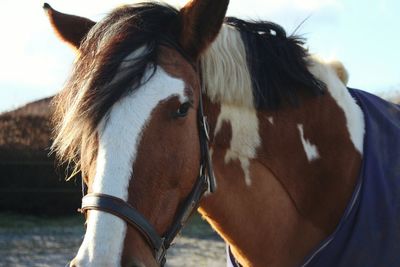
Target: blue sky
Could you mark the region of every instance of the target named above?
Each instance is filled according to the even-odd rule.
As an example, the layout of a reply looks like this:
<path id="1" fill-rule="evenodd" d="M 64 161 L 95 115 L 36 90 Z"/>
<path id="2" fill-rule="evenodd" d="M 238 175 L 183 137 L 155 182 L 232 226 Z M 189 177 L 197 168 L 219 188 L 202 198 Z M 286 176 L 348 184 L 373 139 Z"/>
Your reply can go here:
<path id="1" fill-rule="evenodd" d="M 307 38 L 310 51 L 328 59 L 335 58 L 342 61 L 350 73 L 350 86 L 357 87 L 368 91 L 381 93 L 386 90 L 400 88 L 400 1 L 396 0 L 231 0 L 228 14 L 247 19 L 258 19 L 271 20 L 284 26 L 289 33 L 293 32 L 304 19 L 309 18 L 297 32 Z M 3 36 L 0 46 L 0 112 L 14 108 L 30 101 L 55 94 L 60 89 L 67 78 L 74 59 L 74 53 L 54 36 L 42 9 L 43 1 L 31 0 L 0 0 L 0 18 L 1 32 Z M 92 0 L 48 0 L 49 4 L 60 11 L 88 17 L 94 20 L 99 20 L 116 5 L 133 2 L 113 0 L 104 1 Z M 172 0 L 166 2 L 182 6 L 186 1 Z"/>

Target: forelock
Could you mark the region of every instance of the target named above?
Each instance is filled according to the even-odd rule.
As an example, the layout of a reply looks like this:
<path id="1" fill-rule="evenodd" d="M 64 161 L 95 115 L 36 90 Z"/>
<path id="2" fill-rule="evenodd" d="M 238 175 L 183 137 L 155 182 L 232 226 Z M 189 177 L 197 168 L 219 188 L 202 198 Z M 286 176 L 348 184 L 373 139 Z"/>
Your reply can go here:
<path id="1" fill-rule="evenodd" d="M 94 26 L 83 41 L 79 50 L 79 54 L 70 77 L 60 94 L 54 99 L 55 112 L 53 118 L 55 136 L 52 150 L 56 152 L 61 162 L 74 162 L 79 170 L 82 157 L 91 156 L 96 149 L 94 141 L 97 133 L 97 128 L 101 120 L 106 116 L 110 109 L 118 100 L 137 89 L 152 76 L 144 76 L 147 72 L 154 73 L 158 58 L 158 48 L 161 43 L 174 44 L 177 38 L 171 34 L 167 34 L 172 26 L 178 20 L 178 10 L 166 5 L 155 3 L 143 3 L 132 5 L 123 6 L 114 10 L 105 18 Z"/>

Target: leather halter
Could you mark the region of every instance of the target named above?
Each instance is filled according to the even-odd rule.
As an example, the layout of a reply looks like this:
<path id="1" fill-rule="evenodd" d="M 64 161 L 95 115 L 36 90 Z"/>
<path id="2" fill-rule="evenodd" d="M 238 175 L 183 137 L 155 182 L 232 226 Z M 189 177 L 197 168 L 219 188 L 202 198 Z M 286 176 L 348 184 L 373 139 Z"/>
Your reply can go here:
<path id="1" fill-rule="evenodd" d="M 209 152 L 208 144 L 209 140 L 209 128 L 207 118 L 204 114 L 202 95 L 204 91 L 204 85 L 201 81 L 201 89 L 199 97 L 199 105 L 197 115 L 197 120 L 199 132 L 200 150 L 201 155 L 200 160 L 199 175 L 191 192 L 186 199 L 181 209 L 169 229 L 161 237 L 148 220 L 126 201 L 116 197 L 104 194 L 92 193 L 85 195 L 83 190 L 84 197 L 82 199 L 81 212 L 84 213 L 89 210 L 98 210 L 112 214 L 120 218 L 139 231 L 145 238 L 147 242 L 153 250 L 156 261 L 160 266 L 164 266 L 166 259 L 166 253 L 172 242 L 187 222 L 189 218 L 198 206 L 201 199 L 207 190 L 212 193 L 216 190 L 216 184 Z M 194 69 L 197 70 L 193 64 Z"/>

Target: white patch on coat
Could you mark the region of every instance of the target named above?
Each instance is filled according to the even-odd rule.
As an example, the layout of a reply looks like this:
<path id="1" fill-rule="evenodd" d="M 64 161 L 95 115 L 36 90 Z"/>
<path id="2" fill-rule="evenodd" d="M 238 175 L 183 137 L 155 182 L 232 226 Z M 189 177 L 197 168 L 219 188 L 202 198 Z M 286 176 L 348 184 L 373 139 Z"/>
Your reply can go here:
<path id="1" fill-rule="evenodd" d="M 228 122 L 231 126 L 232 130 L 232 137 L 230 147 L 225 156 L 225 164 L 233 160 L 239 160 L 244 173 L 246 185 L 251 185 L 250 169 L 250 160 L 256 157 L 256 152 L 261 143 L 259 133 L 259 123 L 254 105 L 254 101 L 252 89 L 252 81 L 248 67 L 245 46 L 242 40 L 240 32 L 228 25 L 223 25 L 219 34 L 208 50 L 204 54 L 201 59 L 203 81 L 206 88 L 206 94 L 212 102 L 221 104 L 221 111 L 218 118 L 216 128 L 214 135 L 218 134 L 224 121 Z"/>
<path id="2" fill-rule="evenodd" d="M 137 147 L 140 142 L 142 132 L 150 118 L 152 112 L 160 102 L 174 96 L 184 99 L 184 81 L 170 77 L 162 68 L 158 66 L 157 73 L 143 86 L 114 104 L 107 119 L 102 121 L 98 129 L 99 135 L 99 145 L 97 159 L 96 173 L 93 185 L 93 193 L 99 193 L 111 195 L 127 201 L 129 184 L 132 176 L 132 167 L 136 157 Z M 87 229 L 83 242 L 75 259 L 78 266 L 97 266 L 101 267 L 112 266 L 120 266 L 121 256 L 127 227 L 125 222 L 116 216 L 100 211 L 91 210 L 87 222 Z"/>
<path id="3" fill-rule="evenodd" d="M 248 70 L 245 46 L 242 40 L 240 32 L 230 26 L 224 25 L 216 39 L 204 54 L 201 59 L 202 73 L 203 82 L 206 88 L 206 94 L 213 103 L 222 103 L 232 105 L 236 105 L 249 108 L 254 108 L 254 102 L 252 88 L 252 82 L 249 70 Z"/>
<path id="4" fill-rule="evenodd" d="M 325 83 L 328 87 L 328 91 L 335 100 L 344 113 L 346 118 L 346 125 L 352 142 L 357 151 L 359 151 L 362 156 L 363 152 L 363 146 L 365 130 L 365 126 L 364 115 L 361 109 L 348 91 L 346 87 L 337 74 L 335 69 L 331 65 L 316 57 L 310 57 L 310 70 L 313 75 Z"/>
<path id="5" fill-rule="evenodd" d="M 251 186 L 251 180 L 249 166 L 250 168 L 250 160 L 256 157 L 257 148 L 261 145 L 261 140 L 259 134 L 259 123 L 256 110 L 232 105 L 221 104 L 221 110 L 217 120 L 216 128 L 214 134 L 215 137 L 221 129 L 223 122 L 227 122 L 231 125 L 232 136 L 230 144 L 230 148 L 226 151 L 225 160 L 226 164 L 233 160 L 239 160 L 244 173 L 246 185 Z"/>
<path id="6" fill-rule="evenodd" d="M 320 158 L 320 156 L 317 147 L 304 137 L 304 128 L 302 124 L 298 124 L 297 126 L 300 134 L 300 138 L 304 148 L 308 161 L 310 162 Z"/>
<path id="7" fill-rule="evenodd" d="M 274 118 L 273 117 L 269 117 L 267 118 L 271 125 L 272 124 L 273 126 L 274 122 Z"/>

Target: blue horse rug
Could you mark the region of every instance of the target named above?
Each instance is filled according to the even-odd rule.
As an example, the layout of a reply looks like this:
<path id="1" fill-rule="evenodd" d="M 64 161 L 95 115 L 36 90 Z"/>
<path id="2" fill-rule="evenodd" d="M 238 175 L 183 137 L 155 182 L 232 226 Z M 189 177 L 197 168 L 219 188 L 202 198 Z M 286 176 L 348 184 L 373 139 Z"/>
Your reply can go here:
<path id="1" fill-rule="evenodd" d="M 366 92 L 354 89 L 348 89 L 363 111 L 365 119 L 366 135 L 365 133 L 363 160 L 360 174 L 355 190 L 342 218 L 335 231 L 316 248 L 304 261 L 301 267 L 385 267 L 400 266 L 400 107 Z M 232 267 L 239 267 L 228 248 L 227 266 Z"/>

